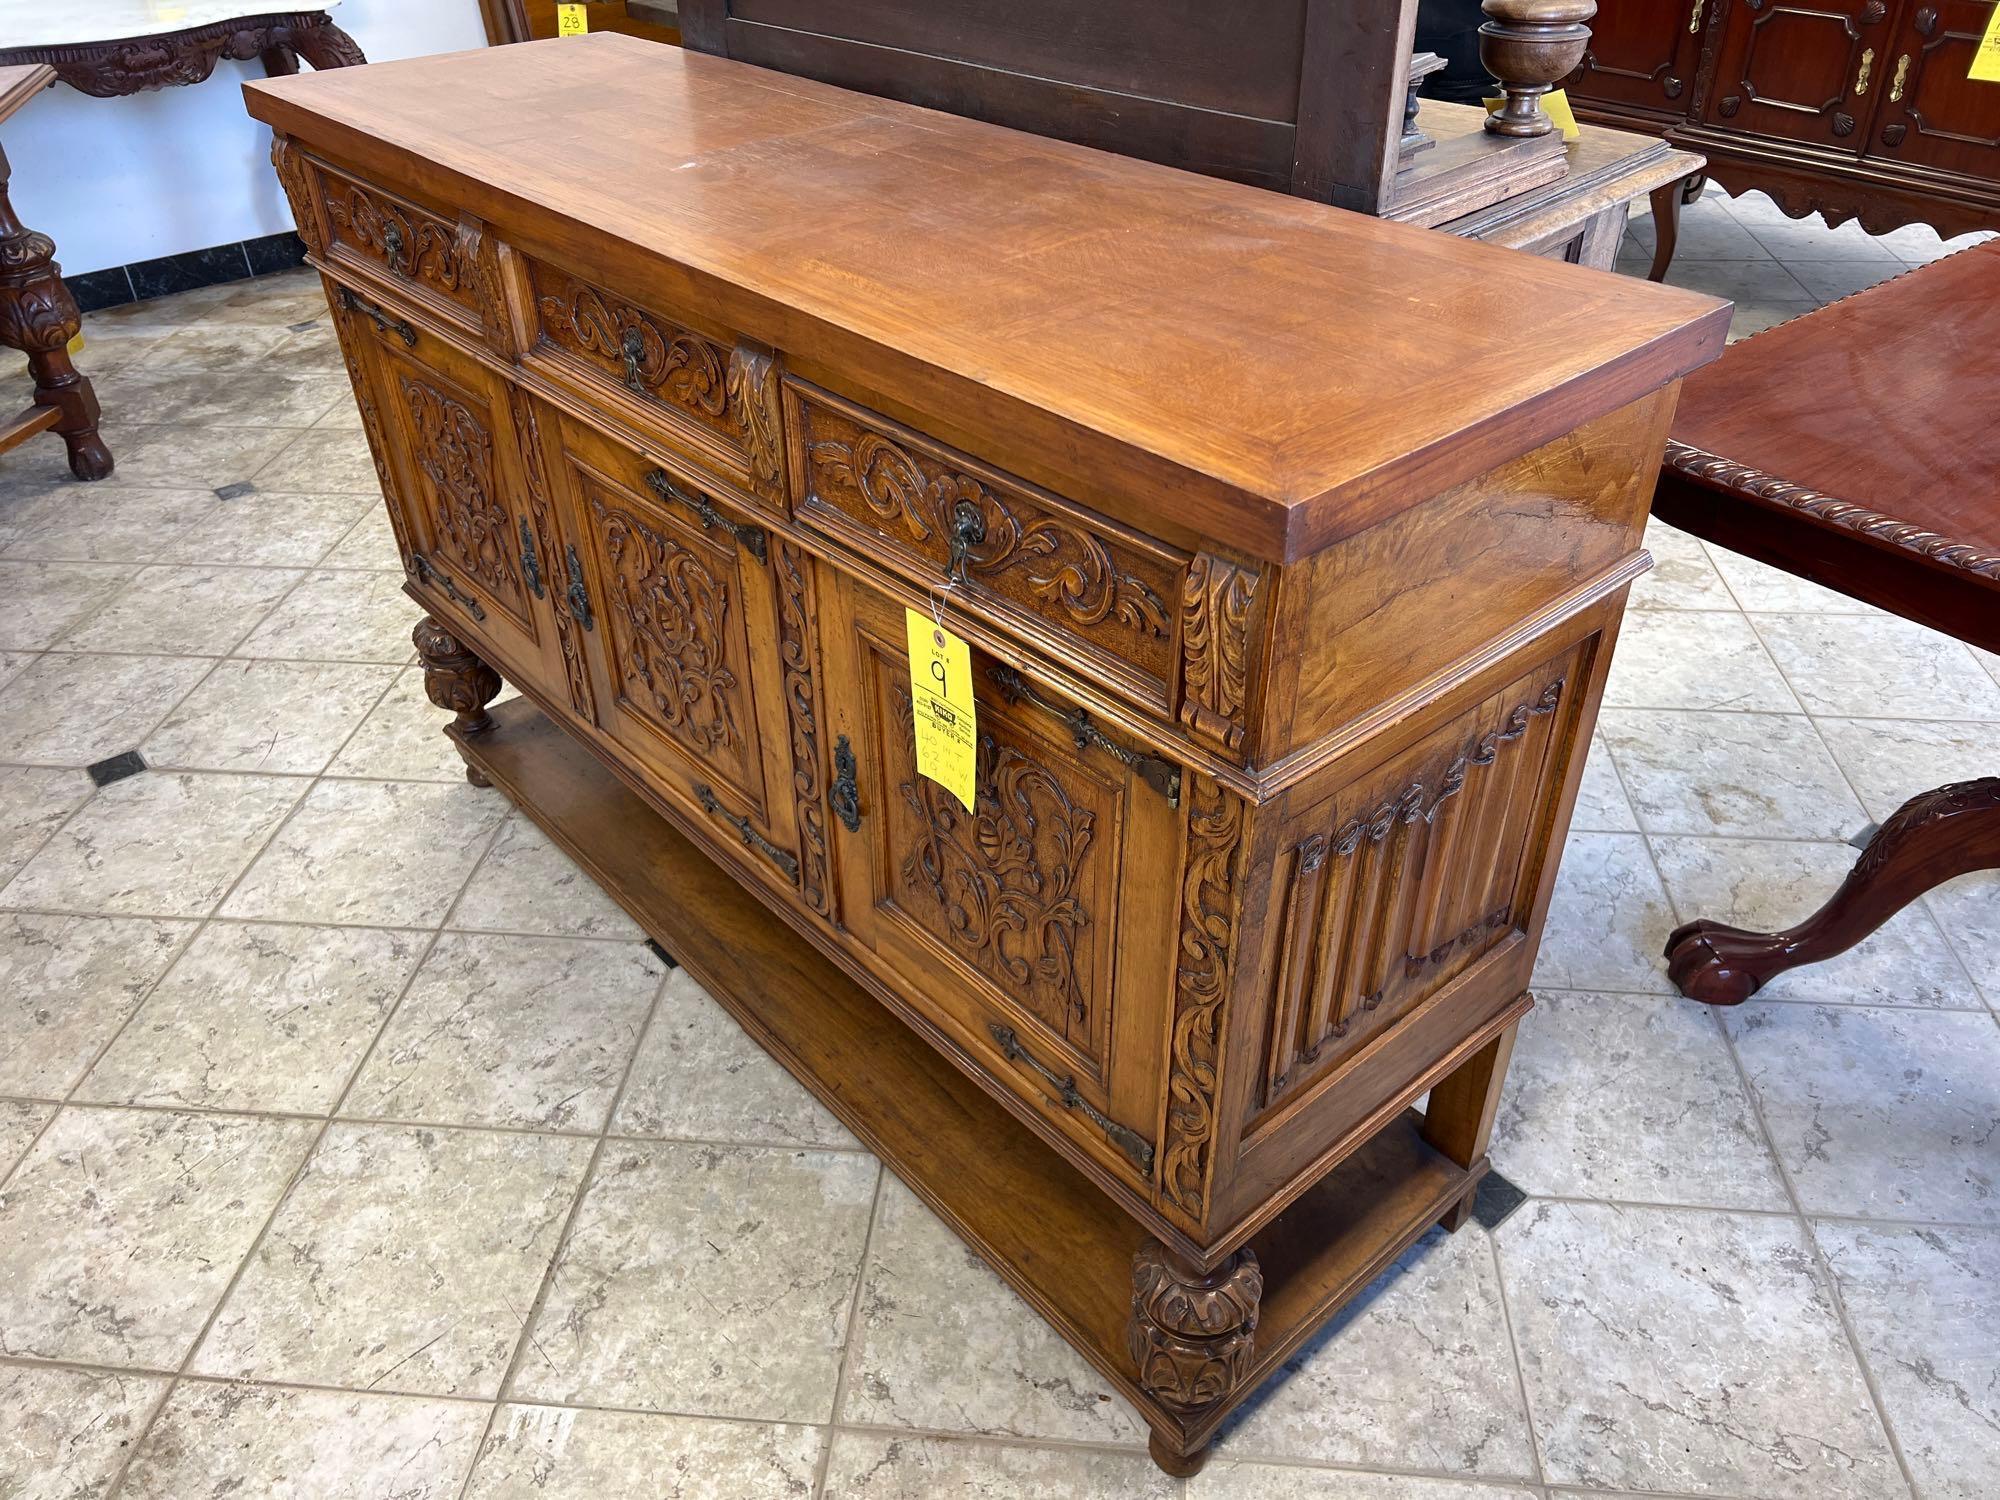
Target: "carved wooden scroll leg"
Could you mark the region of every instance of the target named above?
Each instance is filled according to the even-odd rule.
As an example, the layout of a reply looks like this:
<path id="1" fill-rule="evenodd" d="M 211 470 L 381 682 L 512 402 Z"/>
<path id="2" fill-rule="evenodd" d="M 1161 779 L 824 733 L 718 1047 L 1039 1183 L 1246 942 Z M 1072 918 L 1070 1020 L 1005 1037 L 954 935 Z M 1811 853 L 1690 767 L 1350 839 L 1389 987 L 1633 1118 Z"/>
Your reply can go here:
<path id="1" fill-rule="evenodd" d="M 1142 1386 L 1163 1404 L 1184 1417 L 1197 1418 L 1249 1378 L 1263 1281 L 1255 1253 L 1241 1249 L 1206 1274 L 1151 1238 L 1137 1250 L 1133 1263 L 1134 1300 L 1127 1340 Z M 1176 1438 L 1155 1428 L 1148 1443 L 1152 1458 L 1168 1473 L 1182 1478 L 1198 1471 L 1206 1461 L 1207 1443 L 1189 1451 Z"/>
<path id="2" fill-rule="evenodd" d="M 1666 944 L 1670 978 L 1684 996 L 1719 1006 L 1741 1003 L 1779 973 L 1832 957 L 1861 942 L 1917 897 L 1956 876 L 2000 867 L 2000 776 L 1943 786 L 1909 800 L 1880 826 L 1831 900 L 1803 922 L 1777 933 L 1755 933 L 1698 918 L 1672 932 Z"/>
<path id="3" fill-rule="evenodd" d="M 365 65 L 367 58 L 353 38 L 330 20 L 322 19 L 315 24 L 300 27 L 291 32 L 288 40 L 292 50 L 315 70 L 337 67 Z"/>
<path id="4" fill-rule="evenodd" d="M 1470 1169 L 1483 1162 L 1489 1145 L 1503 1083 L 1518 1029 L 1517 1021 L 1432 1088 L 1422 1131 L 1430 1144 L 1462 1167 Z M 1478 1184 L 1476 1177 L 1463 1195 L 1438 1221 L 1447 1231 L 1456 1233 L 1470 1216 Z"/>
<path id="5" fill-rule="evenodd" d="M 1656 237 L 1656 246 L 1647 279 L 1656 282 L 1663 282 L 1676 250 L 1685 179 L 1655 188 L 1649 196 Z"/>
<path id="6" fill-rule="evenodd" d="M 413 641 L 424 665 L 426 693 L 434 704 L 455 713 L 455 729 L 462 735 L 484 734 L 495 726 L 485 708 L 500 691 L 503 682 L 495 670 L 449 632 L 445 626 L 427 616 L 414 628 Z M 487 778 L 468 763 L 467 780 L 477 786 L 491 785 Z"/>
<path id="7" fill-rule="evenodd" d="M 53 428 L 66 442 L 70 469 L 78 480 L 97 480 L 110 476 L 114 460 L 98 433 L 99 404 L 90 381 L 73 367 L 67 346 L 81 329 L 81 316 L 53 258 L 55 246 L 48 236 L 27 229 L 15 216 L 8 193 L 10 169 L 4 152 L 0 152 L 0 343 L 26 352 L 35 385 L 34 404 L 60 412 Z"/>

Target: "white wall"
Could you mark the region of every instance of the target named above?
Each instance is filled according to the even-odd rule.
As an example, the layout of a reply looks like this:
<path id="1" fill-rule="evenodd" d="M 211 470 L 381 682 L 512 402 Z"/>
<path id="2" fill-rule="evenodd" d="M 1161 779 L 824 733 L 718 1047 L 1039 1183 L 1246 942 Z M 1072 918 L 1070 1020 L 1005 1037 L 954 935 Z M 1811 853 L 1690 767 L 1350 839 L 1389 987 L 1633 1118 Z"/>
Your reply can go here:
<path id="1" fill-rule="evenodd" d="M 269 130 L 246 115 L 239 83 L 264 74 L 259 64 L 224 61 L 205 83 L 116 99 L 92 99 L 60 83 L 31 102 L 7 125 L 4 144 L 13 168 L 12 200 L 24 223 L 53 237 L 64 273 L 72 275 L 289 230 L 293 224 L 269 162 Z M 477 0 L 346 0 L 330 13 L 374 62 L 485 46 Z M 242 13 L 258 11 L 256 0 L 244 0 Z"/>

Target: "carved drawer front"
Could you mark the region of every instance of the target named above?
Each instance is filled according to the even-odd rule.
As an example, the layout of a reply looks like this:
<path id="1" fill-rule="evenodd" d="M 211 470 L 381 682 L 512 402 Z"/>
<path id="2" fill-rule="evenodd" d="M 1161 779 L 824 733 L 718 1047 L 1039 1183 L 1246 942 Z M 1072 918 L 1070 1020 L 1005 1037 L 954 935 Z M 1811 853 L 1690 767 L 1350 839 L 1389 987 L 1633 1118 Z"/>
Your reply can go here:
<path id="1" fill-rule="evenodd" d="M 527 260 L 538 332 L 527 362 L 648 434 L 658 435 L 776 506 L 782 459 L 777 380 L 771 355 L 748 345 L 730 347 L 607 290 L 539 261 Z"/>
<path id="2" fill-rule="evenodd" d="M 745 852 L 745 863 L 777 883 L 800 888 L 824 911 L 824 857 L 800 854 L 793 718 L 803 716 L 809 734 L 813 710 L 806 565 L 801 557 L 749 518 L 723 506 L 686 475 L 564 417 L 555 456 L 577 556 L 566 563 L 565 591 L 577 590 L 590 619 L 598 723 L 635 765 L 669 787 L 694 818 Z"/>
<path id="3" fill-rule="evenodd" d="M 1528 922 L 1585 690 L 1586 643 L 1535 669 L 1289 819 L 1270 898 L 1275 957 L 1259 1106 L 1267 1123 L 1309 1092 L 1315 1082 Z"/>
<path id="4" fill-rule="evenodd" d="M 473 233 L 461 234 L 457 222 L 425 209 L 400 196 L 315 163 L 315 167 L 328 235 L 328 257 L 335 263 L 355 267 L 385 281 L 433 313 L 479 337 L 482 330 L 479 287 L 480 240 Z"/>
<path id="5" fill-rule="evenodd" d="M 943 1030 L 987 1071 L 1095 1157 L 1127 1177 L 1151 1179 L 1164 1005 L 1169 990 L 1177 890 L 1179 772 L 1118 741 L 1078 741 L 1072 707 L 1033 681 L 972 652 L 979 734 L 977 803 L 969 814 L 944 787 L 916 773 L 903 608 L 842 577 L 823 634 L 833 767 L 843 919 L 919 1017 Z"/>
<path id="6" fill-rule="evenodd" d="M 970 608 L 1025 638 L 1081 658 L 1091 675 L 1148 708 L 1171 714 L 1180 658 L 1178 627 L 1189 555 L 1115 525 L 817 388 L 786 381 L 796 515 L 932 589 L 950 579 Z"/>

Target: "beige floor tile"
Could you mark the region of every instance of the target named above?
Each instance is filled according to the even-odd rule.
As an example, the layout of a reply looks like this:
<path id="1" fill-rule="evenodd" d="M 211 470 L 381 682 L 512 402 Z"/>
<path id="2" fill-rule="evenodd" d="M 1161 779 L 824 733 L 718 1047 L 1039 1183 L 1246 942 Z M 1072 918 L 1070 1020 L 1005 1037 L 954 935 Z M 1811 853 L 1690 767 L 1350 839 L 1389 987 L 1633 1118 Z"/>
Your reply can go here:
<path id="1" fill-rule="evenodd" d="M 87 502 L 75 492 L 56 492 L 0 511 L 0 534 L 14 538 L 4 549 L 7 560 L 46 560 L 147 563 L 167 556 L 174 540 L 220 504 L 209 489 L 123 489 L 89 494 Z"/>
<path id="2" fill-rule="evenodd" d="M 219 372 L 239 372 L 260 366 L 293 336 L 284 326 L 257 327 L 192 324 L 152 340 L 143 354 L 131 361 L 127 367 L 144 371 Z"/>
<path id="3" fill-rule="evenodd" d="M 1148 1430 L 1126 1402 L 901 1183 L 889 1176 L 884 1180 L 851 1345 L 840 1421 L 844 1423 L 1144 1447 Z"/>
<path id="4" fill-rule="evenodd" d="M 1610 750 L 1641 826 L 1652 833 L 1790 838 L 1845 839 L 1867 823 L 1867 814 L 1809 720 L 1796 715 L 1605 709 L 1600 717 L 1600 734 Z"/>
<path id="5" fill-rule="evenodd" d="M 62 1111 L 9 1180 L 0 1211 L 0 1354 L 171 1370 L 183 1359 L 308 1149 L 316 1124 L 235 1116 L 70 1107 Z"/>
<path id="6" fill-rule="evenodd" d="M 20 1161 L 43 1128 L 53 1116 L 56 1106 L 19 1100 L 0 1099 L 0 1183 L 4 1181 L 15 1165 Z"/>
<path id="7" fill-rule="evenodd" d="M 1536 1202 L 1503 1225 L 1497 1234 L 1517 1346 L 1546 1478 L 1559 1484 L 1797 1500 L 1877 1500 L 1900 1493 L 1901 1479 L 1860 1370 L 1817 1273 L 1801 1226 L 1789 1218 Z"/>
<path id="8" fill-rule="evenodd" d="M 353 568 L 381 571 L 399 571 L 402 566 L 401 554 L 385 508 L 379 504 L 372 504 L 324 560 L 324 566 L 331 568 Z"/>
<path id="9" fill-rule="evenodd" d="M 1733 312 L 1727 341 L 1733 343 L 1810 313 L 1820 305 L 1815 300 L 1780 300 L 1770 301 L 1737 301 Z"/>
<path id="10" fill-rule="evenodd" d="M 249 660 L 222 661 L 139 747 L 150 766 L 311 775 L 323 770 L 395 679 L 396 669 L 386 665 Z"/>
<path id="11" fill-rule="evenodd" d="M 1874 819 L 1887 819 L 1905 800 L 1949 783 L 2000 774 L 2000 735 L 1991 724 L 1919 720 L 1823 718 L 1817 722 L 1824 739 Z"/>
<path id="12" fill-rule="evenodd" d="M 188 1497 L 254 1496 L 258 1500 L 454 1500 L 478 1448 L 488 1409 L 470 1402 L 192 1382 L 179 1385 L 139 1448 L 121 1494 L 134 1500 L 184 1500 Z"/>
<path id="13" fill-rule="evenodd" d="M 37 657 L 36 653 L 24 652 L 0 651 L 0 687 L 4 687 L 29 666 Z"/>
<path id="14" fill-rule="evenodd" d="M 820 1428 L 514 1405 L 502 1406 L 466 1490 L 466 1500 L 600 1500 L 613 1496 L 661 1495 L 678 1500 L 798 1500 L 812 1493 L 825 1436 Z"/>
<path id="15" fill-rule="evenodd" d="M 402 593 L 402 574 L 324 570 L 311 573 L 236 651 L 246 657 L 377 662 L 402 665 L 412 657 L 411 633 L 422 611 Z"/>
<path id="16" fill-rule="evenodd" d="M 84 1500 L 106 1493 L 168 1384 L 166 1378 L 32 1366 L 0 1366 L 0 1494 L 11 1500 Z"/>
<path id="17" fill-rule="evenodd" d="M 1735 612 L 1647 611 L 1628 615 L 1617 644 L 1605 694 L 1605 706 L 1750 711 L 1797 712 L 1798 704 L 1745 618 Z"/>
<path id="18" fill-rule="evenodd" d="M 1943 1013 L 1891 1008 L 1752 1005 L 1726 1014 L 1726 1026 L 1761 1108 L 1777 1152 L 1807 1213 L 2000 1224 L 2000 1027 L 1988 1012 Z"/>
<path id="19" fill-rule="evenodd" d="M 147 367 L 119 371 L 103 382 L 102 399 L 105 405 L 138 424 L 260 429 L 309 427 L 337 401 L 349 399 L 350 387 L 344 373 L 331 371 L 292 373 L 272 368 L 246 372 L 206 372 L 192 379 L 187 372 Z"/>
<path id="20" fill-rule="evenodd" d="M 770 1421 L 827 1420 L 879 1170 L 874 1160 L 859 1154 L 662 1144 L 611 1143 L 602 1156 L 532 1332 L 530 1347 L 509 1396 Z"/>
<path id="21" fill-rule="evenodd" d="M 1593 737 L 1570 825 L 1579 832 L 1637 832 L 1638 824 L 1630 802 L 1608 751 L 1599 737 Z"/>
<path id="22" fill-rule="evenodd" d="M 352 528 L 370 502 L 367 497 L 344 494 L 303 494 L 269 493 L 261 490 L 227 501 L 217 501 L 206 515 L 172 539 L 159 556 L 186 563 L 308 567 L 320 561 Z"/>
<path id="23" fill-rule="evenodd" d="M 1768 261 L 1773 258 L 1759 240 L 1720 203 L 1712 203 L 1705 198 L 1683 208 L 1678 221 L 1673 269 L 1677 270 L 1686 262 L 1712 260 L 1735 261 Z M 1633 216 L 1629 226 L 1631 237 L 1650 254 L 1655 247 L 1655 229 L 1650 213 Z"/>
<path id="24" fill-rule="evenodd" d="M 170 711 L 208 674 L 215 664 L 207 659 L 148 656 L 108 656 L 53 653 L 38 657 L 0 692 L 0 760 L 82 767 L 139 745 Z"/>
<path id="25" fill-rule="evenodd" d="M 931 1500 L 948 1495 L 954 1500 L 1017 1500 L 1060 1496 L 1064 1500 L 1171 1500 L 1180 1493 L 1178 1484 L 1144 1456 L 1082 1449 L 1052 1449 L 961 1439 L 841 1432 L 835 1434 L 822 1500 Z"/>
<path id="26" fill-rule="evenodd" d="M 1188 1484 L 1185 1500 L 1535 1500 L 1540 1491 L 1517 1486 L 1430 1478 L 1291 1467 L 1216 1459 Z"/>
<path id="27" fill-rule="evenodd" d="M 2000 1491 L 2000 1323 L 2000 1230 L 1916 1229 L 1823 1221 L 1813 1226 L 1903 1452 L 1925 1500 L 1988 1500 Z"/>
<path id="28" fill-rule="evenodd" d="M 380 497 L 380 481 L 364 434 L 358 429 L 327 428 L 302 433 L 284 451 L 257 468 L 252 476 L 261 489 L 276 491 L 341 491 Z M 328 410 L 339 410 L 338 404 L 330 404 Z"/>
<path id="29" fill-rule="evenodd" d="M 1530 1194 L 1782 1211 L 1789 1203 L 1734 1064 L 1710 1010 L 1685 999 L 1543 990 L 1519 1032 L 1491 1148 L 1496 1166 Z"/>
<path id="30" fill-rule="evenodd" d="M 466 763 L 444 731 L 452 716 L 428 700 L 422 667 L 405 667 L 329 768 L 334 775 L 464 783 Z"/>
<path id="31" fill-rule="evenodd" d="M 1763 303 L 1797 300 L 1811 300 L 1811 293 L 1781 264 L 1769 259 L 1707 260 L 1682 260 L 1677 257 L 1668 274 L 1669 284 L 1736 301 Z"/>
<path id="32" fill-rule="evenodd" d="M 1736 604 L 1698 539 L 1655 520 L 1648 520 L 1644 541 L 1654 560 L 1654 568 L 1642 576 L 1633 587 L 1628 606 L 1636 610 L 1678 609 L 1733 610 Z"/>
<path id="33" fill-rule="evenodd" d="M 305 1113 L 330 1112 L 416 966 L 424 945 L 417 934 L 352 928 L 321 928 L 218 922 L 203 928 L 81 1085 L 77 1097 L 98 1102 Z"/>
<path id="34" fill-rule="evenodd" d="M 2000 872 L 1984 872 L 1965 876 L 1938 887 L 1924 901 L 1962 963 L 1984 991 L 1988 1002 L 2000 1009 Z"/>
<path id="35" fill-rule="evenodd" d="M 1908 266 L 1898 259 L 1879 259 L 1813 260 L 1789 259 L 1785 262 L 1787 270 L 1818 300 L 1829 302 L 1850 296 L 1908 270 Z"/>
<path id="36" fill-rule="evenodd" d="M 0 766 L 0 886 L 10 879 L 93 791 L 92 783 L 82 771 L 76 769 Z"/>
<path id="37" fill-rule="evenodd" d="M 1965 645 L 1913 623 L 1887 616 L 1755 615 L 1754 625 L 1810 713 L 1866 717 L 2000 720 L 2000 684 L 1985 676 Z"/>
<path id="38" fill-rule="evenodd" d="M 1741 210 L 1732 205 L 1732 216 L 1747 222 L 1757 240 L 1772 254 L 1790 266 L 1845 260 L 1864 263 L 1895 260 L 1897 251 L 1881 237 L 1868 235 L 1858 223 L 1852 221 L 1831 229 L 1817 216 L 1795 220 L 1769 217 L 1754 210 Z"/>
<path id="39" fill-rule="evenodd" d="M 195 930 L 193 923 L 0 913 L 0 1094 L 62 1099 L 131 1014 Z"/>
<path id="40" fill-rule="evenodd" d="M 316 784 L 228 899 L 223 915 L 242 918 L 423 927 L 438 926 L 509 808 L 498 791 L 420 783 L 324 781 Z"/>
<path id="41" fill-rule="evenodd" d="M 450 918 L 453 929 L 521 932 L 555 936 L 644 939 L 644 932 L 566 855 L 520 812 L 509 817 Z M 431 708 L 432 730 L 441 715 Z M 463 771 L 454 748 L 451 757 Z M 440 732 L 435 737 L 451 746 Z"/>
<path id="42" fill-rule="evenodd" d="M 86 621 L 70 630 L 59 644 L 64 649 L 90 651 L 150 651 L 187 655 L 221 655 L 239 642 L 303 576 L 299 571 L 256 568 L 163 565 L 143 568 Z"/>
<path id="43" fill-rule="evenodd" d="M 858 1148 L 859 1143 L 813 1096 L 743 1032 L 733 1019 L 682 969 L 669 976 L 651 1026 L 640 1048 L 612 1130 L 621 1135 L 727 1141 L 748 1144 Z"/>
<path id="44" fill-rule="evenodd" d="M 643 944 L 534 937 L 446 934 L 433 946 L 343 1106 L 343 1114 L 362 1117 L 593 1133 L 603 1129 L 666 968 Z"/>
<path id="45" fill-rule="evenodd" d="M 490 1398 L 497 1393 L 589 1159 L 591 1142 L 523 1134 L 335 1124 L 312 1157 L 202 1344 L 193 1367 L 201 1373 L 405 1393 Z"/>
<path id="46" fill-rule="evenodd" d="M 1670 907 L 1641 835 L 1573 833 L 1567 841 L 1534 974 L 1534 983 L 1555 988 L 1665 993 L 1671 990 L 1660 955 L 1666 934 L 1673 926 Z"/>
<path id="47" fill-rule="evenodd" d="M 19 561 L 0 559 L 0 599 L 6 599 L 6 608 L 0 611 L 0 646 L 17 650 L 44 650 L 115 597 L 129 583 L 133 570 L 124 565 L 71 562 Z"/>
<path id="48" fill-rule="evenodd" d="M 1651 847 L 1682 920 L 1705 919 L 1760 932 L 1779 930 L 1804 919 L 1831 897 L 1859 856 L 1848 844 L 1655 837 Z M 1967 973 L 1924 907 L 1907 908 L 1863 943 L 1841 955 L 1778 975 L 1760 993 L 1760 999 L 1929 1007 L 1976 1007 L 1978 1002 Z"/>
<path id="49" fill-rule="evenodd" d="M 161 488 L 220 488 L 248 480 L 268 465 L 301 434 L 285 427 L 125 426 L 107 430 L 106 436 L 126 482 L 137 486 Z"/>
<path id="50" fill-rule="evenodd" d="M 0 907 L 162 916 L 205 916 L 211 912 L 301 796 L 305 784 L 294 778 L 159 771 L 140 774 L 106 786 L 64 825 L 0 893 Z"/>

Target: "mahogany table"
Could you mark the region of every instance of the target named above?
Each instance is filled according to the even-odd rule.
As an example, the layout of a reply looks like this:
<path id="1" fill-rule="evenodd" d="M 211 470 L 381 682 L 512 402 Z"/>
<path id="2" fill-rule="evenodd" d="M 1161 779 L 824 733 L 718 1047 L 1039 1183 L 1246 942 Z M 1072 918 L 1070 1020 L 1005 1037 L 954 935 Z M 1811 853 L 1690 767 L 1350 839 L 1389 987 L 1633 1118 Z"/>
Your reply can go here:
<path id="1" fill-rule="evenodd" d="M 330 0 L 305 8 L 262 12 L 244 9 L 243 0 L 197 0 L 164 10 L 140 0 L 86 0 L 48 5 L 0 0 L 1 31 L 8 45 L 0 48 L 0 65 L 47 63 L 63 83 L 96 97 L 114 97 L 207 80 L 220 59 L 260 60 L 269 76 L 295 75 L 301 58 L 316 70 L 366 63 L 362 50 L 327 14 L 340 0 Z"/>
<path id="2" fill-rule="evenodd" d="M 1745 340 L 1687 380 L 1656 494 L 1653 513 L 1677 527 L 1990 651 L 2000 651 L 2000 301 L 2000 241 L 1989 241 Z M 1739 1004 L 1779 972 L 1833 956 L 1860 942 L 1920 894 L 1962 874 L 2000 867 L 2000 776 L 1942 787 L 1913 798 L 1879 827 L 1843 884 L 1817 913 L 1781 933 L 1753 933 L 1702 918 L 1682 926 L 1667 941 L 1671 977 L 1684 995 L 1713 1004 Z"/>

